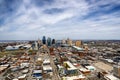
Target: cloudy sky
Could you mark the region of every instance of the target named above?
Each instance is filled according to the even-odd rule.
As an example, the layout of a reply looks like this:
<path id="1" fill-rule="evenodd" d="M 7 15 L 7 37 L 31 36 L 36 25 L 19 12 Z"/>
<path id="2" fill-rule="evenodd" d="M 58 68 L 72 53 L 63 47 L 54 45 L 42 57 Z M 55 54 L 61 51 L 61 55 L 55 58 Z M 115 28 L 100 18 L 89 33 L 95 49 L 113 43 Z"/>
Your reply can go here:
<path id="1" fill-rule="evenodd" d="M 60 39 L 64 39 L 69 37 L 71 39 L 120 39 L 120 0 L 0 0 L 0 40 L 26 40 L 42 38 L 42 36 L 53 37 L 51 38 Z"/>

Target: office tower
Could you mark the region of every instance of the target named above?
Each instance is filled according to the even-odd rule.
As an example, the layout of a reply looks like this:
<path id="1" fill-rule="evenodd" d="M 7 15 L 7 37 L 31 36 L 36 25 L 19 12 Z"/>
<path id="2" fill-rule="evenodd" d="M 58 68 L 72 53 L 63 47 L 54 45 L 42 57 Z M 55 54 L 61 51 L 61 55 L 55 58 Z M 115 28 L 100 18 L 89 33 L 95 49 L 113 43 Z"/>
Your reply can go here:
<path id="1" fill-rule="evenodd" d="M 38 44 L 35 40 L 35 44 L 34 42 L 35 45 L 34 50 L 38 50 Z"/>
<path id="2" fill-rule="evenodd" d="M 43 44 L 46 44 L 46 38 L 47 37 L 43 36 L 42 41 Z"/>
<path id="3" fill-rule="evenodd" d="M 52 44 L 55 44 L 55 39 L 52 39 Z"/>
<path id="4" fill-rule="evenodd" d="M 70 46 L 72 46 L 72 39 L 71 41 L 68 37 L 67 42 L 67 44 Z"/>
<path id="5" fill-rule="evenodd" d="M 32 46 L 32 50 L 34 50 L 35 46 L 35 44 L 33 42 L 31 48 Z"/>
<path id="6" fill-rule="evenodd" d="M 50 46 L 51 46 L 51 38 L 49 36 L 47 40 L 47 45 Z"/>
<path id="7" fill-rule="evenodd" d="M 38 39 L 38 47 L 39 49 L 42 45 L 42 43 L 40 39 Z"/>
<path id="8" fill-rule="evenodd" d="M 82 46 L 82 41 L 77 40 L 75 43 L 75 46 L 80 47 Z"/>

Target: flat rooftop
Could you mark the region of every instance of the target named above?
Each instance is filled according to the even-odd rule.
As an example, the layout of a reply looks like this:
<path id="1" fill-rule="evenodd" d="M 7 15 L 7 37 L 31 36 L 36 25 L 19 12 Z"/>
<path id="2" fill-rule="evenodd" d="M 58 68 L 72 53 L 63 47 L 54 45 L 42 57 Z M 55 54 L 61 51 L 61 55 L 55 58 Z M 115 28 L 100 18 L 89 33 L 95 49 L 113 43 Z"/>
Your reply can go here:
<path id="1" fill-rule="evenodd" d="M 96 62 L 98 63 L 94 63 L 94 64 L 96 67 L 105 71 L 109 71 L 113 70 L 113 67 L 109 65 L 104 63 L 105 62 Z"/>

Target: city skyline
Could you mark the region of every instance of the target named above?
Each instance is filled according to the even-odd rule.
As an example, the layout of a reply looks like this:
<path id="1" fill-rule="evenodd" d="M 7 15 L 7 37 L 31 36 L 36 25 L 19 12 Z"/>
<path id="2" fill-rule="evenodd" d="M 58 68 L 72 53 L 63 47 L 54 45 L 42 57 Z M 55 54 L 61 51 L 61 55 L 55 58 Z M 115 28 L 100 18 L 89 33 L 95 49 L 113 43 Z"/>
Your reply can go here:
<path id="1" fill-rule="evenodd" d="M 45 36 L 57 39 L 64 39 L 68 38 L 73 39 L 86 39 L 107 40 L 112 39 L 116 40 L 120 40 L 120 36 L 119 38 L 120 32 L 120 1 L 118 0 L 71 0 L 23 0 L 1 0 L 0 3 L 0 40 L 32 40 L 40 38 L 41 39 L 45 34 Z"/>

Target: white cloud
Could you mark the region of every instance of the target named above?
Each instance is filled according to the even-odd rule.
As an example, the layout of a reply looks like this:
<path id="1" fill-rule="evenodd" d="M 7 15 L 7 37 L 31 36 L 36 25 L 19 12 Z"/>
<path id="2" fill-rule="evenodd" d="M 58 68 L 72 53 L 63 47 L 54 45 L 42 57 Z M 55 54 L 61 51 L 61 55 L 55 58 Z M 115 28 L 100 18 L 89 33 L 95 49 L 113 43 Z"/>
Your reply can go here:
<path id="1" fill-rule="evenodd" d="M 115 14 L 106 15 L 102 15 L 86 19 L 85 20 L 81 19 L 83 16 L 87 15 L 91 12 L 94 11 L 99 10 L 99 9 L 98 5 L 105 4 L 110 4 L 114 2 L 114 0 L 108 1 L 102 1 L 104 0 L 99 1 L 96 3 L 91 5 L 86 2 L 84 1 L 86 0 L 70 0 L 72 1 L 66 0 L 55 0 L 55 1 L 52 5 L 48 6 L 48 5 L 40 7 L 37 6 L 30 2 L 30 0 L 23 0 L 23 2 L 14 15 L 6 17 L 5 24 L 0 28 L 0 32 L 4 32 L 0 35 L 3 39 L 11 39 L 9 38 L 18 39 L 29 39 L 36 38 L 40 37 L 44 35 L 54 37 L 59 39 L 67 37 L 76 38 L 86 39 L 97 38 L 103 38 L 101 35 L 109 36 L 105 38 L 112 38 L 108 35 L 111 34 L 115 35 L 120 34 L 118 29 L 119 29 L 120 24 L 117 24 L 120 20 L 120 18 L 116 17 L 117 16 L 119 12 L 113 13 Z M 44 10 L 51 9 L 53 8 L 58 8 L 63 10 L 64 11 L 53 14 L 48 14 L 44 13 Z M 7 37 L 8 35 L 9 33 L 9 36 L 16 35 L 13 37 Z M 107 7 L 106 9 L 107 11 L 110 7 Z M 113 39 L 117 37 L 112 36 L 113 38 Z M 117 26 L 113 25 L 114 24 L 116 24 L 116 25 Z M 113 32 L 116 31 L 116 33 Z M 95 20 L 98 19 L 100 20 Z M 116 2 L 115 4 L 117 4 Z M 112 7 L 114 6 L 110 6 Z M 13 27 L 13 31 L 12 29 Z M 93 1 L 94 3 L 94 0 Z M 95 37 L 96 36 L 98 37 Z"/>

